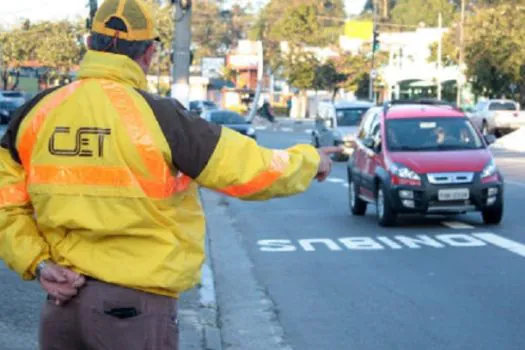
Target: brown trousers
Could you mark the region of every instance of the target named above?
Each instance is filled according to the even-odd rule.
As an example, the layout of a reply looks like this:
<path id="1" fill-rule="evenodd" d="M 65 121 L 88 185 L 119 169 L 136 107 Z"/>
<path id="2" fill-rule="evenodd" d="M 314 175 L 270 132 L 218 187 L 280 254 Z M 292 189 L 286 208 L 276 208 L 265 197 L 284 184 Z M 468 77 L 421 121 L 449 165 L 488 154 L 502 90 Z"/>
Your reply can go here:
<path id="1" fill-rule="evenodd" d="M 178 350 L 178 336 L 179 338 L 176 303 L 176 299 L 142 292 L 89 279 L 76 297 L 64 305 L 57 306 L 54 299 L 49 296 L 42 311 L 39 334 L 41 350 Z"/>

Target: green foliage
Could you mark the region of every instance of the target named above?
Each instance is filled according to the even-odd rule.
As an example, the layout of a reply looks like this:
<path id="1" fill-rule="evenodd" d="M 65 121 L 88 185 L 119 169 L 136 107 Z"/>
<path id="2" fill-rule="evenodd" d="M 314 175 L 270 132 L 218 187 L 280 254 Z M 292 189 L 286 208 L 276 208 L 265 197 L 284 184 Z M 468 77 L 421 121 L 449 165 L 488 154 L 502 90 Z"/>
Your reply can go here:
<path id="1" fill-rule="evenodd" d="M 525 100 L 525 65 L 524 61 L 525 53 L 525 25 L 525 6 L 517 7 L 512 4 L 504 4 L 493 7 L 481 9 L 467 23 L 467 39 L 465 53 L 465 57 L 468 69 L 467 74 L 471 79 L 475 93 L 493 97 L 511 94 L 510 84 L 516 84 L 521 90 L 521 101 Z"/>
<path id="2" fill-rule="evenodd" d="M 451 30 L 443 36 L 442 47 L 442 65 L 446 67 L 446 66 L 450 66 L 457 65 L 459 61 L 459 53 L 460 51 L 459 44 L 455 30 Z M 438 58 L 438 42 L 432 44 L 430 48 L 431 54 L 429 58 L 429 62 L 437 62 Z"/>
<path id="3" fill-rule="evenodd" d="M 312 88 L 316 77 L 316 70 L 319 64 L 316 58 L 312 55 L 301 50 L 292 49 L 284 61 L 283 70 L 284 75 L 290 85 L 301 90 Z"/>
<path id="4" fill-rule="evenodd" d="M 324 90 L 333 92 L 334 96 L 339 86 L 339 85 L 347 79 L 346 75 L 338 71 L 336 65 L 334 61 L 330 61 L 317 67 L 315 72 L 315 76 L 313 86 L 317 90 Z"/>
<path id="5" fill-rule="evenodd" d="M 449 0 L 399 0 L 392 11 L 392 20 L 394 23 L 413 26 L 418 26 L 422 21 L 428 27 L 436 27 L 438 24 L 438 15 L 441 11 L 443 19 L 443 25 L 446 26 L 450 23 L 454 16 L 456 8 Z"/>
<path id="6" fill-rule="evenodd" d="M 326 47 L 337 42 L 339 33 L 342 33 L 344 14 L 344 4 L 342 0 L 335 0 L 331 1 L 332 6 L 326 7 L 324 1 L 312 0 L 291 0 L 284 2 L 280 0 L 270 0 L 268 4 L 262 9 L 249 32 L 249 38 L 253 40 L 262 40 L 265 50 L 265 61 L 275 73 L 283 64 L 283 58 L 279 46 L 281 40 L 289 41 L 291 45 L 299 46 L 310 45 Z M 295 28 L 294 23 L 306 31 L 302 33 Z M 291 30 L 292 36 L 287 32 Z"/>

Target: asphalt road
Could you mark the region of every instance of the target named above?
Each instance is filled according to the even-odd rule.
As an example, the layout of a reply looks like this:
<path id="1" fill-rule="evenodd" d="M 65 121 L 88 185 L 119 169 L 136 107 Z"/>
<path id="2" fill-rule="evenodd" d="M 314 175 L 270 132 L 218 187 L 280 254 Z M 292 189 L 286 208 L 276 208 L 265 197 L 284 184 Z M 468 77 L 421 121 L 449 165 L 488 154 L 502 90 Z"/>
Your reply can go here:
<path id="1" fill-rule="evenodd" d="M 227 208 L 242 236 L 244 248 L 253 263 L 256 280 L 276 307 L 275 313 L 284 332 L 284 342 L 293 349 L 302 350 L 338 349 L 366 350 L 475 349 L 480 350 L 507 349 L 525 350 L 523 291 L 525 287 L 524 261 L 525 257 L 525 237 L 521 220 L 525 195 L 525 157 L 503 152 L 498 155 L 498 163 L 508 177 L 505 218 L 501 226 L 483 226 L 479 213 L 455 217 L 405 218 L 399 227 L 387 229 L 377 226 L 372 205 L 364 218 L 349 216 L 344 162 L 336 165 L 327 183 L 315 184 L 305 193 L 295 197 L 256 203 L 231 200 Z M 260 131 L 259 143 L 267 146 L 283 148 L 298 142 L 310 142 L 306 132 L 290 133 Z"/>

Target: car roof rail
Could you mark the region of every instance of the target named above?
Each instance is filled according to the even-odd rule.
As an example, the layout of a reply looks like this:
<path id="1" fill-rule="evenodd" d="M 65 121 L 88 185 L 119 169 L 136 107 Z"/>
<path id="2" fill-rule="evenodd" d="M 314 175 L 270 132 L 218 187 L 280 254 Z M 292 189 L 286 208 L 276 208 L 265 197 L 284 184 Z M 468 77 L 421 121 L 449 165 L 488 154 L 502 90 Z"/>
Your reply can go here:
<path id="1" fill-rule="evenodd" d="M 397 100 L 387 101 L 383 103 L 384 114 L 386 115 L 388 111 L 392 106 L 397 105 L 429 105 L 439 107 L 445 107 L 452 108 L 458 111 L 463 112 L 461 108 L 452 103 L 445 101 L 434 99 L 417 99 L 415 100 Z"/>

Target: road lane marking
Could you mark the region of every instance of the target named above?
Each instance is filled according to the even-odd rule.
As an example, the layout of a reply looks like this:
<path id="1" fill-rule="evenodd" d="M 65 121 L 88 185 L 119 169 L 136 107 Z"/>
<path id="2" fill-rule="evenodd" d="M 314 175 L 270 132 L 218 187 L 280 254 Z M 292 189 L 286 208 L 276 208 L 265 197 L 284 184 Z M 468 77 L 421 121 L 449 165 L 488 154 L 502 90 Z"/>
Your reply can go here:
<path id="1" fill-rule="evenodd" d="M 308 129 L 304 130 L 305 133 L 310 134 L 313 132 L 313 129 Z"/>
<path id="2" fill-rule="evenodd" d="M 447 227 L 454 229 L 475 229 L 475 227 L 471 225 L 456 221 L 444 221 L 440 223 Z"/>
<path id="3" fill-rule="evenodd" d="M 491 233 L 478 233 L 472 235 L 480 239 L 491 244 L 509 251 L 520 256 L 525 257 L 525 244 L 520 243 Z"/>
<path id="4" fill-rule="evenodd" d="M 425 248 L 441 249 L 446 248 L 474 248 L 487 246 L 489 244 L 500 246 L 502 242 L 507 242 L 504 238 L 491 233 L 471 234 L 458 234 L 415 235 L 415 236 L 397 235 L 393 237 L 378 236 L 378 237 L 361 236 L 334 238 L 312 238 L 298 239 L 296 242 L 288 239 L 268 239 L 256 241 L 261 252 L 295 252 L 299 251 L 314 252 L 321 252 L 362 251 L 415 250 Z M 525 245 L 521 245 L 523 252 L 523 256 L 525 256 Z M 484 239 L 483 235 L 487 235 L 488 239 Z M 499 244 L 494 244 L 491 240 Z M 512 247 L 519 243 L 511 242 L 515 243 Z"/>
<path id="5" fill-rule="evenodd" d="M 339 183 L 343 184 L 345 181 L 345 180 L 337 178 L 327 178 L 326 181 L 332 183 Z"/>
<path id="6" fill-rule="evenodd" d="M 511 180 L 505 180 L 505 183 L 512 185 L 517 186 L 524 188 L 525 188 L 525 183 L 523 183 Z"/>

